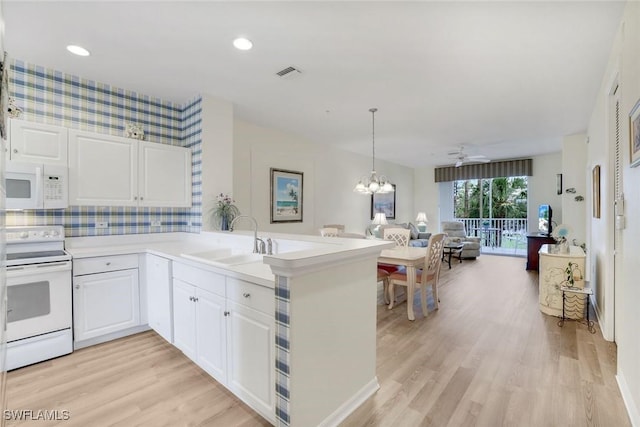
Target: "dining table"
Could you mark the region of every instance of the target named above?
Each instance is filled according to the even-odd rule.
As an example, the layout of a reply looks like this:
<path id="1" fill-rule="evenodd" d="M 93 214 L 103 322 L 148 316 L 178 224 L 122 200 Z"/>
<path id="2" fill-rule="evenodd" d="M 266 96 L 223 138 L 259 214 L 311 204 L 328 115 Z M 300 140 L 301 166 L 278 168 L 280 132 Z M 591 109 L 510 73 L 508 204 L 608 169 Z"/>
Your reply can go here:
<path id="1" fill-rule="evenodd" d="M 420 247 L 402 247 L 398 246 L 394 248 L 382 250 L 377 263 L 403 266 L 406 268 L 407 282 L 407 315 L 409 320 L 415 320 L 415 316 L 413 308 L 413 297 L 415 293 L 416 285 L 416 275 L 417 269 L 424 267 L 428 248 Z M 428 315 L 426 299 L 426 293 L 421 291 L 421 302 L 423 314 L 425 317 Z M 394 301 L 391 295 L 389 296 L 390 302 L 388 308 L 393 309 Z"/>

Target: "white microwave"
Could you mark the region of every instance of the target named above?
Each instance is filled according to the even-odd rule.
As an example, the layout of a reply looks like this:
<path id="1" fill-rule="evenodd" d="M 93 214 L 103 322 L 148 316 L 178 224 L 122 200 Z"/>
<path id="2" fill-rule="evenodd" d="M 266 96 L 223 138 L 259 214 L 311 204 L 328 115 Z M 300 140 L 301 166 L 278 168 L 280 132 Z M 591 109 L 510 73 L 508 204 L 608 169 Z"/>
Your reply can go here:
<path id="1" fill-rule="evenodd" d="M 63 166 L 23 163 L 6 161 L 5 184 L 7 209 L 63 209 L 68 207 L 68 168 Z"/>

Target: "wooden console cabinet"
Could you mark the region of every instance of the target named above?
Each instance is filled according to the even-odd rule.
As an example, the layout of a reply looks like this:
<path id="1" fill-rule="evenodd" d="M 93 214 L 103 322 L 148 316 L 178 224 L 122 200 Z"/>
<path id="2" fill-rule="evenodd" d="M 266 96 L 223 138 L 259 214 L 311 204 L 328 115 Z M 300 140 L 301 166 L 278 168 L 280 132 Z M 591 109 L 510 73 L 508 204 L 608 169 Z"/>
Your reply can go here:
<path id="1" fill-rule="evenodd" d="M 527 235 L 527 259 L 526 270 L 539 270 L 539 257 L 538 253 L 542 245 L 547 244 L 555 244 L 555 241 L 552 237 L 535 233 Z"/>

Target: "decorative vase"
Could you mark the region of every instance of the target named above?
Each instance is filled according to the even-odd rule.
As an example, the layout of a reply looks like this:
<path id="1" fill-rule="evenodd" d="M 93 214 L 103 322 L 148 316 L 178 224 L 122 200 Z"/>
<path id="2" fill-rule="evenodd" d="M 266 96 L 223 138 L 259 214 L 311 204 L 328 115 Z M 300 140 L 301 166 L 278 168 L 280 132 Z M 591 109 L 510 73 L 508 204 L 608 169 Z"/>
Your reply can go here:
<path id="1" fill-rule="evenodd" d="M 228 231 L 229 229 L 229 220 L 228 216 L 223 214 L 221 217 L 221 222 L 220 229 L 223 231 Z"/>
<path id="2" fill-rule="evenodd" d="M 560 243 L 559 244 L 559 253 L 566 254 L 570 253 L 569 252 L 569 245 L 568 241 L 564 241 Z"/>

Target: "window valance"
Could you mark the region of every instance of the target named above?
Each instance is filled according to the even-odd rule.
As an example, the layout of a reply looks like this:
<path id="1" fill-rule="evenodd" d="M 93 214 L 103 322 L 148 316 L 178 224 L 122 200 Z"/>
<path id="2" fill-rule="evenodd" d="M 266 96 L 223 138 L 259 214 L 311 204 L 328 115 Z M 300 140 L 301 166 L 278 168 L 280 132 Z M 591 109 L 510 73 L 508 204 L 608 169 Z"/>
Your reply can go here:
<path id="1" fill-rule="evenodd" d="M 487 163 L 464 165 L 457 167 L 452 166 L 435 168 L 435 182 L 442 182 L 472 179 L 517 176 L 532 176 L 532 159 L 516 159 L 518 160 L 498 161 Z"/>

